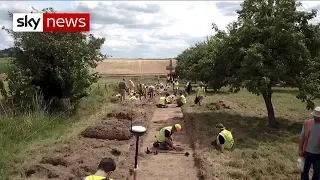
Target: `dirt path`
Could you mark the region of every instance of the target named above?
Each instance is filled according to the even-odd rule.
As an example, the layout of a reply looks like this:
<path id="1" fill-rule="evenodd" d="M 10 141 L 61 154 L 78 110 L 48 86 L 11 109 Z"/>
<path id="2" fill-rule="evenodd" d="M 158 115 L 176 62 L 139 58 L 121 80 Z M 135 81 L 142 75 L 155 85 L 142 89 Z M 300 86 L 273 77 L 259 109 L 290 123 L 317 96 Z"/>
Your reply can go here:
<path id="1" fill-rule="evenodd" d="M 191 154 L 187 157 L 183 155 L 160 153 L 157 155 L 150 154 L 143 157 L 138 161 L 139 165 L 139 169 L 138 180 L 175 180 L 179 179 L 198 180 L 197 174 L 198 172 L 196 167 L 194 163 L 193 152 L 190 146 L 189 139 L 185 130 L 173 136 L 173 140 L 182 148 Z M 145 136 L 141 151 L 139 151 L 144 154 L 148 146 L 153 151 L 152 144 L 155 139 L 155 135 L 156 131 L 165 126 L 171 125 L 176 123 L 180 123 L 184 129 L 183 115 L 181 109 L 182 108 L 175 107 L 175 104 L 168 107 L 170 108 L 157 109 L 154 114 L 152 119 L 149 125 L 148 132 Z"/>

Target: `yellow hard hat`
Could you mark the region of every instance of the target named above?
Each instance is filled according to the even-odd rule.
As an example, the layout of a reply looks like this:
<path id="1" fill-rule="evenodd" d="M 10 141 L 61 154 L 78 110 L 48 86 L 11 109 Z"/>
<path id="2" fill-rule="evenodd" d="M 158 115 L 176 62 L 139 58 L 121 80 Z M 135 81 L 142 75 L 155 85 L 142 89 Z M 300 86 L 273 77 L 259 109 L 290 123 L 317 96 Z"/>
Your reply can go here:
<path id="1" fill-rule="evenodd" d="M 180 124 L 175 124 L 174 126 L 177 132 L 180 132 L 182 127 L 181 126 Z"/>

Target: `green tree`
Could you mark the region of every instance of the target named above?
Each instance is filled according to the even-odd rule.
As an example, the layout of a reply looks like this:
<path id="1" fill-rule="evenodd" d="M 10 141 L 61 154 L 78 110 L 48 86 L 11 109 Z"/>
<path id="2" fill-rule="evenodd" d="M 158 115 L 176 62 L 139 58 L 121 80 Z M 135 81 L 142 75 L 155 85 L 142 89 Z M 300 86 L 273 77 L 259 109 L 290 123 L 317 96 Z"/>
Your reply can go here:
<path id="1" fill-rule="evenodd" d="M 54 33 L 50 32 L 46 33 L 14 32 L 10 29 L 2 28 L 7 31 L 13 38 L 14 42 L 14 57 L 10 64 L 10 69 L 7 78 L 11 97 L 17 101 L 29 101 L 37 93 L 41 93 L 47 105 L 53 105 L 56 100 L 69 99 L 72 105 L 77 103 L 79 99 L 86 95 L 86 89 L 93 83 L 97 81 L 98 75 L 93 69 L 102 58 L 104 56 L 100 53 L 100 49 L 105 40 L 104 38 L 95 38 L 92 34 L 76 33 Z M 50 13 L 56 12 L 51 8 L 46 8 L 41 12 Z M 12 17 L 12 13 L 8 14 Z"/>
<path id="2" fill-rule="evenodd" d="M 216 46 L 219 46 L 221 40 L 220 36 L 208 36 L 205 41 L 200 42 L 193 46 L 187 49 L 180 54 L 179 54 L 177 58 L 179 62 L 179 65 L 176 70 L 182 78 L 183 77 L 187 78 L 191 80 L 198 80 L 206 82 L 209 82 L 210 86 L 215 90 L 219 89 L 224 85 L 225 69 L 221 63 L 219 66 L 215 66 L 215 62 L 217 54 Z"/>
<path id="3" fill-rule="evenodd" d="M 243 87 L 247 88 L 252 93 L 263 96 L 266 105 L 270 125 L 275 125 L 276 123 L 272 101 L 272 87 L 281 82 L 290 87 L 297 87 L 301 90 L 298 98 L 308 101 L 307 108 L 314 108 L 312 100 L 319 96 L 319 25 L 310 25 L 308 22 L 316 16 L 316 11 L 308 12 L 298 11 L 296 8 L 302 5 L 294 0 L 245 0 L 241 5 L 241 9 L 237 11 L 238 15 L 237 21 L 230 24 L 227 29 L 228 36 L 224 37 L 225 42 L 224 46 L 221 50 L 217 63 L 228 62 L 227 69 L 227 79 L 232 91 L 236 92 Z"/>

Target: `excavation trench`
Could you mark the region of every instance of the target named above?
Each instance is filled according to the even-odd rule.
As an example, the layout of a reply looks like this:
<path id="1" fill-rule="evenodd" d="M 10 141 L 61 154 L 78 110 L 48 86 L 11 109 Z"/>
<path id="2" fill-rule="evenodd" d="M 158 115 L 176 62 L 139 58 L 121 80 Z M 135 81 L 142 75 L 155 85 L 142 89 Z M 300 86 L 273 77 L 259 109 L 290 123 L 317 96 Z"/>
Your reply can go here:
<path id="1" fill-rule="evenodd" d="M 110 157 L 116 160 L 117 165 L 117 169 L 113 174 L 113 179 L 128 179 L 130 176 L 129 169 L 133 168 L 134 158 L 135 140 L 130 133 L 131 117 L 131 107 L 125 104 L 120 104 L 118 108 L 111 113 L 103 112 L 98 112 L 100 120 L 95 124 L 91 124 L 86 128 L 77 136 L 61 142 L 55 143 L 52 146 L 48 147 L 48 153 L 37 161 L 33 163 L 25 162 L 26 165 L 23 167 L 21 179 L 40 180 L 40 179 L 63 180 L 76 180 L 81 179 L 90 174 L 95 173 L 98 164 L 101 159 L 105 157 Z M 132 115 L 133 123 L 148 127 L 149 122 L 152 117 L 155 108 L 153 103 L 146 100 L 138 101 L 133 107 Z M 27 152 L 30 156 L 34 156 L 39 150 L 35 148 Z"/>
<path id="2" fill-rule="evenodd" d="M 197 174 L 198 172 L 195 166 L 193 155 L 193 151 L 190 146 L 189 136 L 184 128 L 184 124 L 183 115 L 180 108 L 174 106 L 176 105 L 170 105 L 169 108 L 158 108 L 155 112 L 148 128 L 148 132 L 145 136 L 141 151 L 141 155 L 139 163 L 139 169 L 138 180 L 175 180 L 179 179 L 198 180 Z M 157 131 L 163 127 L 175 124 L 176 122 L 182 125 L 183 131 L 173 136 L 173 139 L 179 147 L 181 153 L 162 153 L 161 151 L 155 155 L 154 153 L 147 154 L 143 151 L 149 150 L 154 152 L 156 149 L 151 146 L 155 140 L 155 135 Z M 188 152 L 188 156 L 185 155 L 185 152 Z"/>

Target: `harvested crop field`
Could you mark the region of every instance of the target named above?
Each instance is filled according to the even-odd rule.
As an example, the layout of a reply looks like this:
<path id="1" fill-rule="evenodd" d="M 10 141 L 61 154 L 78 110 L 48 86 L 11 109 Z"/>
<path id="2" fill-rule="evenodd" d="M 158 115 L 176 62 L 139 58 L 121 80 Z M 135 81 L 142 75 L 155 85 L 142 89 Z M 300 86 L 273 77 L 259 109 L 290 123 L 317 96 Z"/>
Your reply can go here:
<path id="1" fill-rule="evenodd" d="M 133 124 L 148 127 L 148 123 L 155 109 L 152 103 L 146 100 L 144 101 L 139 101 L 133 104 L 133 111 L 131 111 L 131 106 L 124 104 L 118 104 L 114 111 L 108 113 L 104 113 L 96 123 L 83 128 L 85 129 L 78 133 L 74 137 L 47 147 L 47 153 L 41 157 L 36 157 L 37 161 L 31 163 L 26 160 L 20 170 L 21 177 L 14 179 L 27 179 L 38 180 L 42 179 L 65 180 L 73 180 L 80 179 L 95 172 L 101 158 L 108 157 L 114 158 L 117 164 L 117 170 L 113 173 L 113 178 L 118 179 L 126 179 L 130 178 L 129 168 L 130 170 L 134 161 L 135 138 L 130 134 L 131 114 L 132 113 Z M 37 152 L 43 147 L 39 146 L 30 149 L 27 153 L 30 157 L 36 156 Z"/>
<path id="2" fill-rule="evenodd" d="M 128 75 L 128 76 L 133 75 L 166 75 L 169 71 L 165 69 L 170 63 L 170 59 L 107 59 L 100 63 L 99 64 L 96 69 L 100 74 L 105 75 L 111 76 Z M 177 60 L 172 60 L 172 65 L 176 67 L 177 61 Z"/>

